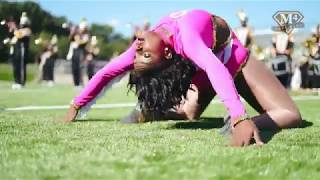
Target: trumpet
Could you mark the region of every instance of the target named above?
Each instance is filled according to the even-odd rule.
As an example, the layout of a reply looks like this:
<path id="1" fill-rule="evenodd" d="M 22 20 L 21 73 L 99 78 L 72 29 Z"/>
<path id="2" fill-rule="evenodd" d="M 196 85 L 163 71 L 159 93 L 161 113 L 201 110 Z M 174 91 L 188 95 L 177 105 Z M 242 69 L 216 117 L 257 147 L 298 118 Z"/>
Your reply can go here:
<path id="1" fill-rule="evenodd" d="M 1 26 L 6 25 L 7 21 L 6 23 L 6 20 L 1 20 L 0 25 L 3 25 Z"/>
<path id="2" fill-rule="evenodd" d="M 68 22 L 64 22 L 61 26 L 62 28 L 67 30 L 71 31 L 78 28 L 77 26 L 73 24 Z"/>
<path id="3" fill-rule="evenodd" d="M 66 22 L 65 22 L 61 25 L 63 29 L 69 29 L 71 25 L 70 23 Z"/>
<path id="4" fill-rule="evenodd" d="M 40 45 L 43 41 L 41 37 L 40 37 L 36 39 L 35 39 L 34 43 L 36 44 L 34 45 Z"/>

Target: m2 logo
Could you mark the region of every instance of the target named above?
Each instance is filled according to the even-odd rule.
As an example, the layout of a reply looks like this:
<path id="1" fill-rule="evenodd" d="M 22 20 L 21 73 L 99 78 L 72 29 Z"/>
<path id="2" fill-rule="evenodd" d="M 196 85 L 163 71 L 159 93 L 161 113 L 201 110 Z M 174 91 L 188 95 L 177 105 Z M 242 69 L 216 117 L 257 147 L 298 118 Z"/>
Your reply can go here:
<path id="1" fill-rule="evenodd" d="M 302 28 L 304 27 L 304 23 L 302 21 L 304 17 L 299 11 L 278 11 L 273 15 L 273 19 L 277 22 L 278 26 L 277 27 L 273 27 L 273 30 L 278 31 L 283 31 L 289 34 L 290 33 L 291 33 L 294 28 Z"/>
<path id="2" fill-rule="evenodd" d="M 169 13 L 169 17 L 175 19 L 181 18 L 183 16 L 187 14 L 188 10 L 184 10 L 180 11 L 174 12 L 170 14 Z"/>

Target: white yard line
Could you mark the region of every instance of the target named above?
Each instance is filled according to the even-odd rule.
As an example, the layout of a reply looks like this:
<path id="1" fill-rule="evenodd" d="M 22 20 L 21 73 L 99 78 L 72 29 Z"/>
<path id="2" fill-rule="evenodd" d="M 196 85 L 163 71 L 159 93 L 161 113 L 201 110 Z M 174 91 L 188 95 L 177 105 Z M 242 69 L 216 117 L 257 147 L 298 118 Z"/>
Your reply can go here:
<path id="1" fill-rule="evenodd" d="M 44 106 L 26 106 L 10 108 L 5 108 L 5 111 L 19 111 L 36 110 L 51 110 L 68 109 L 69 107 L 69 105 L 60 105 L 46 106 L 42 105 Z M 105 109 L 120 108 L 133 107 L 137 104 L 135 103 L 118 103 L 114 104 L 99 104 L 93 105 L 93 108 L 98 109 Z"/>
<path id="2" fill-rule="evenodd" d="M 66 109 L 70 106 L 68 105 L 56 105 L 48 106 L 42 105 L 44 106 L 23 106 L 19 107 L 5 108 L 4 111 L 19 111 L 38 110 L 53 110 Z M 98 109 L 105 109 L 122 108 L 126 108 L 133 107 L 137 104 L 133 102 L 128 102 L 130 103 L 124 103 L 106 104 L 99 104 L 93 105 L 93 107 L 91 108 Z M 294 101 L 313 100 L 320 100 L 320 96 L 296 96 L 292 97 Z M 213 104 L 219 104 L 222 103 L 218 100 L 214 100 L 210 103 Z"/>

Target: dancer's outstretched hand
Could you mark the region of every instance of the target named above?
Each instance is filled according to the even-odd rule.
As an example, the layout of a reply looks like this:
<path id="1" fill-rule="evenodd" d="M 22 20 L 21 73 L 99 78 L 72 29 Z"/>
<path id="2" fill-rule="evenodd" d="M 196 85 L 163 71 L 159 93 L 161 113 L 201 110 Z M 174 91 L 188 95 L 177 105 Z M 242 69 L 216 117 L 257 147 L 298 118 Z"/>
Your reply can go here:
<path id="1" fill-rule="evenodd" d="M 252 142 L 251 140 L 253 139 L 257 145 L 261 145 L 264 144 L 261 140 L 259 133 L 259 131 L 256 126 L 254 122 L 251 120 L 244 120 L 240 122 L 232 129 L 231 142 L 230 146 L 247 146 L 251 144 Z"/>
<path id="2" fill-rule="evenodd" d="M 78 112 L 77 108 L 74 107 L 76 106 L 71 105 L 69 109 L 68 110 L 68 111 L 63 119 L 63 122 L 67 123 L 75 121 L 76 115 L 77 117 Z"/>

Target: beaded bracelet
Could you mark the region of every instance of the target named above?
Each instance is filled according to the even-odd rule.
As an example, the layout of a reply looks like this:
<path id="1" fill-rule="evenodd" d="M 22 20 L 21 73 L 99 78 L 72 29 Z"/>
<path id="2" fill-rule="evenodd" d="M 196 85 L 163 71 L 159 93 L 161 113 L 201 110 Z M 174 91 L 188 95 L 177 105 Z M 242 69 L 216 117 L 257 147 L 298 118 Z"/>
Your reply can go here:
<path id="1" fill-rule="evenodd" d="M 237 117 L 237 120 L 233 123 L 232 128 L 234 128 L 243 121 L 250 120 L 250 118 L 247 114 L 242 116 L 241 115 L 238 119 Z"/>

